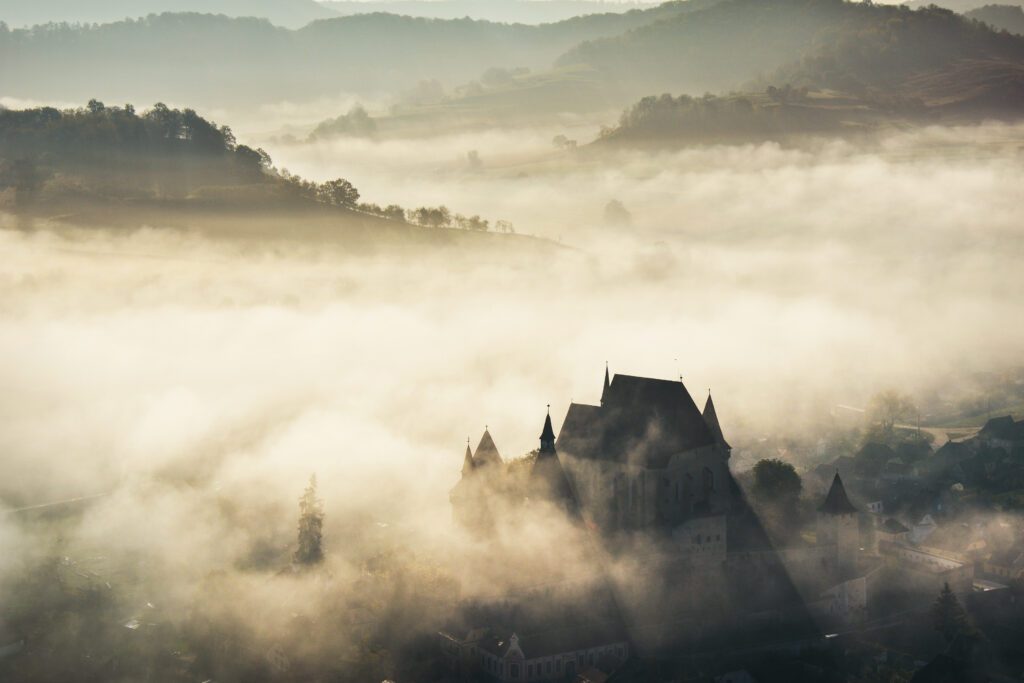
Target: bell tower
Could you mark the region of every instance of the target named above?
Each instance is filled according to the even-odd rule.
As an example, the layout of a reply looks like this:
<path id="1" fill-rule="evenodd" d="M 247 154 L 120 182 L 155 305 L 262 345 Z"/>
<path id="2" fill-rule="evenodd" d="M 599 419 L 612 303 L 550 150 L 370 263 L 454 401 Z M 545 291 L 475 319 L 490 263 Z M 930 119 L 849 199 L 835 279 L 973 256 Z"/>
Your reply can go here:
<path id="1" fill-rule="evenodd" d="M 837 472 L 824 502 L 818 510 L 816 524 L 817 545 L 830 548 L 829 556 L 834 557 L 836 569 L 843 573 L 853 570 L 856 565 L 856 560 L 860 546 L 858 511 L 849 500 L 840 476 Z"/>

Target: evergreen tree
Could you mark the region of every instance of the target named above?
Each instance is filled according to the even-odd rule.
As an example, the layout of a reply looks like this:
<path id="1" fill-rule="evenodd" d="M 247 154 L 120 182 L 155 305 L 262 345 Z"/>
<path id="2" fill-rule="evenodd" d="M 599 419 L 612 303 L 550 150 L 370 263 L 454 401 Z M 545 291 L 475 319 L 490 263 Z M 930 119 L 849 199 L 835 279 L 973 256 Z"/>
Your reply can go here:
<path id="1" fill-rule="evenodd" d="M 309 484 L 299 500 L 300 515 L 298 526 L 298 547 L 294 556 L 294 563 L 311 566 L 323 560 L 322 537 L 322 530 L 324 515 L 322 503 L 317 497 L 317 483 L 315 474 L 310 477 Z"/>
<path id="2" fill-rule="evenodd" d="M 940 632 L 947 645 L 953 645 L 957 640 L 964 641 L 973 638 L 975 633 L 969 622 L 967 614 L 954 593 L 946 582 L 932 609 L 932 615 L 935 629 Z"/>

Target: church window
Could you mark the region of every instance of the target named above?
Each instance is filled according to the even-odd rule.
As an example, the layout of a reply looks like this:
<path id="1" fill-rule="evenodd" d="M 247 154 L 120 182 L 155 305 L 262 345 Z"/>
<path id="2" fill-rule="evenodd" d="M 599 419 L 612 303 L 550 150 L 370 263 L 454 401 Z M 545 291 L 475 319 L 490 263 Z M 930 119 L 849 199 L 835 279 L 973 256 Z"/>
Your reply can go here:
<path id="1" fill-rule="evenodd" d="M 533 674 L 533 665 L 531 664 L 527 666 L 527 676 L 532 678 Z"/>
<path id="2" fill-rule="evenodd" d="M 514 663 L 510 667 L 510 673 L 511 677 L 516 679 L 519 678 L 519 665 Z"/>
<path id="3" fill-rule="evenodd" d="M 552 664 L 549 660 L 545 665 L 545 672 L 547 673 L 551 673 Z"/>
<path id="4" fill-rule="evenodd" d="M 679 483 L 677 480 L 674 485 L 674 498 L 676 502 L 679 502 L 680 498 L 680 494 Z"/>

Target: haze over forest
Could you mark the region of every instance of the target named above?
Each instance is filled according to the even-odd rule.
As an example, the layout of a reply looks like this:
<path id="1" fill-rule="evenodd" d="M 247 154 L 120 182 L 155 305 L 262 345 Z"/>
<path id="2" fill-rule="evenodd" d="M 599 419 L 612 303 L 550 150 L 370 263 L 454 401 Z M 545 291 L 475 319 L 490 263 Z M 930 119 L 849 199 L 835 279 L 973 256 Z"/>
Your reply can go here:
<path id="1" fill-rule="evenodd" d="M 466 440 L 493 434 L 515 492 L 533 463 L 546 414 L 559 431 L 571 403 L 601 404 L 603 373 L 681 381 L 699 406 L 712 392 L 738 495 L 757 502 L 755 465 L 779 459 L 804 480 L 785 524 L 758 507 L 772 544 L 805 546 L 832 475 L 878 440 L 903 458 L 976 433 L 992 416 L 1024 417 L 1023 324 L 1024 34 L 1019 5 L 911 6 L 823 0 L 677 0 L 661 4 L 550 0 L 312 2 L 308 1 L 0 2 L 0 502 L 0 680 L 340 680 L 463 681 L 443 666 L 436 635 L 457 617 L 554 586 L 635 586 L 658 542 L 645 537 L 627 554 L 594 542 L 594 524 L 525 504 L 494 503 L 501 520 L 486 541 L 453 521 L 450 494 L 460 477 Z M 955 513 L 937 521 L 950 528 L 1001 525 L 1000 549 L 1023 547 L 1024 479 L 1007 476 L 998 491 L 971 482 L 962 470 Z M 959 654 L 928 625 L 910 660 L 856 675 L 834 651 L 819 678 L 763 675 L 755 680 L 911 680 L 929 661 Z M 693 662 L 642 650 L 638 626 L 627 640 L 637 652 L 612 680 L 678 680 Z M 295 502 L 315 473 L 301 519 L 322 499 L 323 559 L 306 563 Z M 1024 665 L 989 631 L 984 672 L 1017 677 Z M 898 418 L 879 417 L 879 396 L 905 401 Z M 719 659 L 698 670 L 705 681 L 732 671 Z M 846 482 L 857 507 L 876 489 Z M 757 674 L 763 661 L 728 661 Z M 899 650 L 880 635 L 871 647 Z"/>

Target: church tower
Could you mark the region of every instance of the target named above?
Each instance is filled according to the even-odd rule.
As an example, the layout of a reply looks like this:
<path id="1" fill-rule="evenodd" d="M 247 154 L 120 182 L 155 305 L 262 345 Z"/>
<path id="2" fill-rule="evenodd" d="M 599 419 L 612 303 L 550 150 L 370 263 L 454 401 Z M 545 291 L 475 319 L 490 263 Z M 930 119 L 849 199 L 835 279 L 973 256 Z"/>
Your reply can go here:
<path id="1" fill-rule="evenodd" d="M 486 428 L 474 455 L 469 445 L 468 438 L 461 471 L 461 477 L 449 495 L 454 520 L 460 525 L 476 534 L 483 534 L 492 530 L 495 521 L 491 500 L 496 490 L 500 489 L 501 479 L 504 472 L 504 463 L 488 430 Z"/>
<path id="2" fill-rule="evenodd" d="M 854 569 L 860 546 L 858 511 L 850 501 L 838 472 L 837 472 L 824 502 L 818 510 L 816 524 L 817 545 L 834 548 L 835 567 L 841 573 L 846 573 Z"/>
<path id="3" fill-rule="evenodd" d="M 710 391 L 709 392 L 702 414 L 717 445 L 725 451 L 727 457 L 731 450 L 731 446 L 726 441 L 720 425 Z"/>
<path id="4" fill-rule="evenodd" d="M 461 472 L 462 477 L 464 478 L 470 475 L 475 467 L 472 452 L 469 445 L 469 440 L 467 437 L 467 442 L 466 451 L 464 456 L 464 460 Z"/>
<path id="5" fill-rule="evenodd" d="M 559 459 L 555 446 L 555 436 L 552 425 L 549 406 L 540 438 L 540 448 L 536 459 L 531 470 L 529 484 L 529 497 L 533 500 L 545 500 L 559 507 L 572 515 L 579 511 L 571 485 Z"/>

